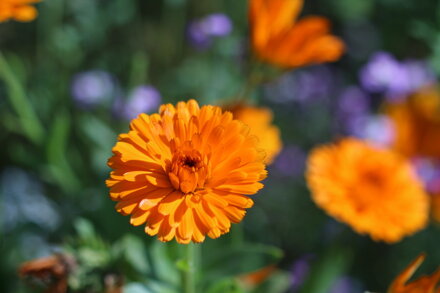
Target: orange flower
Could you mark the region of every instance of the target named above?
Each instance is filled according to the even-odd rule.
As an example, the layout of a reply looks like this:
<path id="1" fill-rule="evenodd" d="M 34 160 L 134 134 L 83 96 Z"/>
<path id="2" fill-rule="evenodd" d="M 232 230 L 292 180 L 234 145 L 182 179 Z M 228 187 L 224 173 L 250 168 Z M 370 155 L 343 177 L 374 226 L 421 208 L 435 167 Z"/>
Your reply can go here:
<path id="1" fill-rule="evenodd" d="M 270 265 L 250 273 L 240 276 L 239 279 L 241 281 L 248 287 L 255 287 L 259 285 L 269 278 L 276 270 L 276 266 L 274 265 Z"/>
<path id="2" fill-rule="evenodd" d="M 395 127 L 395 142 L 393 146 L 398 152 L 411 157 L 418 156 L 422 156 L 440 159 L 440 93 L 436 87 L 428 87 L 422 89 L 401 103 L 395 104 L 390 104 L 385 106 L 385 112 L 392 120 Z"/>
<path id="3" fill-rule="evenodd" d="M 24 22 L 28 22 L 33 20 L 37 17 L 38 13 L 36 8 L 30 5 L 34 3 L 40 2 L 40 0 L 0 0 L 0 22 L 4 22 L 10 19 L 13 19 L 17 21 Z"/>
<path id="4" fill-rule="evenodd" d="M 430 276 L 423 276 L 407 284 L 408 281 L 412 276 L 417 269 L 425 259 L 425 255 L 421 254 L 396 278 L 388 289 L 388 293 L 440 293 L 440 268 Z"/>
<path id="5" fill-rule="evenodd" d="M 213 106 L 204 106 L 200 108 L 196 101 L 179 102 L 176 107 L 170 104 L 161 106 L 158 114 L 148 115 L 142 114 L 131 122 L 129 133 L 119 135 L 119 141 L 113 149 L 114 156 L 109 159 L 109 166 L 114 169 L 107 181 L 112 199 L 119 202 L 116 206 L 117 211 L 125 215 L 131 215 L 131 225 L 145 225 L 145 231 L 150 235 L 157 235 L 160 241 L 169 241 L 175 238 L 179 243 L 202 242 L 207 234 L 210 238 L 216 238 L 229 231 L 231 224 L 240 222 L 245 214 L 245 210 L 253 205 L 253 201 L 246 195 L 253 195 L 264 186 L 258 182 L 265 178 L 264 151 L 257 148 L 258 141 L 256 137 L 249 134 L 249 128 L 239 120 L 234 120 L 230 112 L 222 113 L 221 108 Z"/>
<path id="6" fill-rule="evenodd" d="M 51 256 L 45 257 L 29 261 L 22 264 L 19 269 L 19 273 L 20 277 L 37 281 L 43 281 L 47 287 L 45 293 L 63 293 L 67 292 L 67 283 L 69 267 L 68 265 L 71 261 L 66 256 L 60 255 L 53 255 Z"/>
<path id="7" fill-rule="evenodd" d="M 361 234 L 368 234 L 375 240 L 391 243 L 399 241 L 406 235 L 410 235 L 423 228 L 427 224 L 429 199 L 423 190 L 422 184 L 415 175 L 410 164 L 398 155 L 389 150 L 375 148 L 362 141 L 351 138 L 346 138 L 337 144 L 319 147 L 312 151 L 308 163 L 307 178 L 314 202 L 329 214 L 339 220 L 348 224 L 357 232 Z"/>
<path id="8" fill-rule="evenodd" d="M 440 223 L 440 194 L 433 194 L 431 198 L 431 213 L 434 220 Z"/>
<path id="9" fill-rule="evenodd" d="M 330 25 L 328 20 L 322 17 L 314 16 L 306 17 L 296 22 L 295 21 L 303 6 L 303 0 L 250 0 L 249 16 L 250 24 L 252 46 L 257 56 L 264 61 L 271 63 L 283 68 L 298 67 L 309 64 L 335 61 L 339 59 L 344 50 L 344 43 L 338 38 L 329 34 L 329 29 Z"/>
<path id="10" fill-rule="evenodd" d="M 229 110 L 233 113 L 234 118 L 240 120 L 249 126 L 252 134 L 259 138 L 259 146 L 266 151 L 265 163 L 268 164 L 272 163 L 281 150 L 282 146 L 279 129 L 275 126 L 271 124 L 273 120 L 273 115 L 271 110 L 267 108 L 263 108 L 240 105 L 236 105 Z"/>

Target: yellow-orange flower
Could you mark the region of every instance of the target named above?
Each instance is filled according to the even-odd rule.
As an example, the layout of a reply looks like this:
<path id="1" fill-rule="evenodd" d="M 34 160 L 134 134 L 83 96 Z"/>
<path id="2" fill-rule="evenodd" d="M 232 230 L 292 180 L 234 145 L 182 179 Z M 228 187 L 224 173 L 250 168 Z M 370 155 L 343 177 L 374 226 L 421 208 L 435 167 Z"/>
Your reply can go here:
<path id="1" fill-rule="evenodd" d="M 283 68 L 287 68 L 303 66 L 308 64 L 330 62 L 338 60 L 344 51 L 344 43 L 338 38 L 329 34 L 330 23 L 326 18 L 315 16 L 306 17 L 296 22 L 295 21 L 303 6 L 303 0 L 250 0 L 249 16 L 252 46 L 257 56 L 264 61 L 268 62 Z"/>
<path id="2" fill-rule="evenodd" d="M 414 273 L 425 259 L 425 255 L 421 254 L 395 279 L 388 289 L 388 293 L 440 293 L 440 268 L 435 272 L 431 275 L 427 276 L 423 276 L 411 282 L 407 283 Z"/>
<path id="3" fill-rule="evenodd" d="M 440 159 L 440 93 L 437 87 L 426 87 L 409 97 L 404 101 L 400 103 L 389 104 L 385 106 L 385 113 L 392 119 L 395 129 L 395 140 L 393 148 L 404 155 L 409 157 L 422 156 Z"/>
<path id="4" fill-rule="evenodd" d="M 440 194 L 433 194 L 431 197 L 431 213 L 434 220 L 440 223 Z"/>
<path id="5" fill-rule="evenodd" d="M 249 126 L 252 134 L 259 138 L 259 145 L 266 153 L 265 163 L 268 164 L 272 163 L 276 156 L 278 155 L 282 148 L 282 143 L 279 130 L 276 126 L 271 124 L 273 120 L 273 115 L 271 110 L 267 108 L 241 105 L 236 105 L 229 110 L 233 113 L 234 118 L 240 120 Z"/>
<path id="6" fill-rule="evenodd" d="M 429 199 L 423 189 L 422 184 L 413 171 L 410 164 L 399 155 L 389 150 L 372 147 L 365 142 L 352 138 L 346 138 L 336 144 L 318 147 L 311 154 L 308 161 L 307 180 L 315 203 L 329 214 L 339 220 L 348 224 L 357 232 L 361 234 L 369 234 L 374 240 L 392 243 L 401 240 L 404 236 L 412 234 L 425 226 L 428 218 Z"/>
<path id="7" fill-rule="evenodd" d="M 231 224 L 240 222 L 244 216 L 247 208 L 252 207 L 253 201 L 247 196 L 254 194 L 264 186 L 259 181 L 267 177 L 264 162 L 264 151 L 258 148 L 258 138 L 249 134 L 249 127 L 240 121 L 234 119 L 230 112 L 222 112 L 221 108 L 213 106 L 204 106 L 200 108 L 196 101 L 192 100 L 185 102 L 179 102 L 176 107 L 170 104 L 161 106 L 158 114 L 148 115 L 142 114 L 131 122 L 129 133 L 119 135 L 118 142 L 113 149 L 114 156 L 109 159 L 109 166 L 114 169 L 106 183 L 110 188 L 110 198 L 119 202 L 116 206 L 117 211 L 125 215 L 131 215 L 131 225 L 145 225 L 145 231 L 150 235 L 157 235 L 160 241 L 169 241 L 175 238 L 179 243 L 202 242 L 207 234 L 210 238 L 216 238 L 229 231 Z"/>
<path id="8" fill-rule="evenodd" d="M 37 9 L 30 4 L 36 3 L 41 1 L 39 0 L 0 0 L 0 22 L 4 22 L 13 19 L 17 21 L 26 22 L 32 21 L 37 17 L 38 13 Z"/>

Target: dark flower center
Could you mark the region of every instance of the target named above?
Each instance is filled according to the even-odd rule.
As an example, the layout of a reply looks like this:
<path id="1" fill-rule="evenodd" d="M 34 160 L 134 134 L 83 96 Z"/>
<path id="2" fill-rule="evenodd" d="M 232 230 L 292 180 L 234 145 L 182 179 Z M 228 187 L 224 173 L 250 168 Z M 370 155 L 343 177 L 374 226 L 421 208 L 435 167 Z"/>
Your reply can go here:
<path id="1" fill-rule="evenodd" d="M 195 158 L 189 157 L 190 156 L 185 156 L 182 161 L 183 161 L 182 164 L 184 166 L 191 167 L 189 168 L 196 167 L 198 164 L 199 162 L 200 161 Z"/>

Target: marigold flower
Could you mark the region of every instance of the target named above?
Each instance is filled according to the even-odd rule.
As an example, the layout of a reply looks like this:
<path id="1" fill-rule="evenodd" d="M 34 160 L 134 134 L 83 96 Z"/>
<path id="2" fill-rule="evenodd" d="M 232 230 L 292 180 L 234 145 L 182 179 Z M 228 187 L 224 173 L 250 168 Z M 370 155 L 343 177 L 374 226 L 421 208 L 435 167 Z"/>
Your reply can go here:
<path id="1" fill-rule="evenodd" d="M 431 275 L 427 276 L 423 276 L 409 283 L 407 283 L 417 269 L 425 259 L 425 255 L 421 254 L 393 281 L 388 290 L 388 293 L 440 293 L 440 268 L 435 272 Z"/>
<path id="2" fill-rule="evenodd" d="M 242 121 L 250 127 L 251 134 L 257 136 L 259 139 L 259 145 L 266 153 L 265 164 L 271 164 L 282 148 L 282 143 L 279 130 L 276 126 L 271 124 L 273 120 L 273 114 L 270 109 L 262 107 L 256 107 L 241 105 L 237 105 L 229 109 L 233 114 L 234 118 Z"/>
<path id="3" fill-rule="evenodd" d="M 170 104 L 160 106 L 159 114 L 148 115 L 142 114 L 131 122 L 129 133 L 119 135 L 118 142 L 113 149 L 114 156 L 110 158 L 108 164 L 113 169 L 107 182 L 112 199 L 119 202 L 116 206 L 117 211 L 125 215 L 131 215 L 131 224 L 136 226 L 145 224 L 145 232 L 150 235 L 157 235 L 160 241 L 169 241 L 175 238 L 179 243 L 200 242 L 204 241 L 206 235 L 214 239 L 229 231 L 231 224 L 240 222 L 244 216 L 247 208 L 252 207 L 253 201 L 247 196 L 254 194 L 264 186 L 260 181 L 267 177 L 264 162 L 264 151 L 258 148 L 258 138 L 249 134 L 249 128 L 242 122 L 234 119 L 230 112 L 222 112 L 221 108 L 213 106 L 204 106 L 200 108 L 196 101 L 191 100 L 187 102 L 179 102 L 176 107 Z"/>
<path id="4" fill-rule="evenodd" d="M 431 198 L 431 213 L 434 220 L 440 223 L 440 194 L 433 194 Z"/>
<path id="5" fill-rule="evenodd" d="M 248 287 L 255 287 L 259 285 L 269 278 L 276 270 L 277 269 L 275 265 L 269 265 L 253 272 L 240 276 L 239 279 L 241 281 Z"/>
<path id="6" fill-rule="evenodd" d="M 423 228 L 427 224 L 429 199 L 425 193 L 422 184 L 413 171 L 409 162 L 390 150 L 375 148 L 360 140 L 352 138 L 346 138 L 336 144 L 319 147 L 312 151 L 308 161 L 307 180 L 315 203 L 329 214 L 339 220 L 348 224 L 357 232 L 361 234 L 369 234 L 373 240 L 391 243 L 399 241 L 406 235 L 410 235 Z"/>
<path id="7" fill-rule="evenodd" d="M 250 24 L 252 46 L 257 56 L 264 61 L 268 62 L 283 68 L 297 67 L 315 63 L 331 62 L 339 59 L 344 50 L 344 43 L 338 38 L 329 34 L 330 23 L 326 18 L 315 16 L 306 17 L 296 22 L 295 21 L 303 6 L 303 0 L 250 0 L 249 16 Z"/>
<path id="8" fill-rule="evenodd" d="M 47 287 L 45 293 L 63 293 L 67 292 L 67 283 L 69 267 L 69 263 L 70 261 L 67 256 L 59 255 L 53 255 L 46 257 L 40 258 L 29 261 L 22 264 L 19 269 L 19 273 L 20 277 L 37 281 L 44 282 Z"/>
<path id="9" fill-rule="evenodd" d="M 404 155 L 409 157 L 422 156 L 433 158 L 440 158 L 440 117 L 438 114 L 440 110 L 440 93 L 436 87 L 426 87 L 399 103 L 387 104 L 385 107 L 385 112 L 391 119 L 394 125 L 395 131 L 395 138 L 393 148 Z"/>
<path id="10" fill-rule="evenodd" d="M 40 2 L 40 0 L 0 0 L 0 22 L 4 22 L 10 20 L 8 19 L 13 19 L 17 21 L 24 22 L 29 22 L 33 20 L 37 17 L 38 13 L 37 9 L 29 4 Z"/>

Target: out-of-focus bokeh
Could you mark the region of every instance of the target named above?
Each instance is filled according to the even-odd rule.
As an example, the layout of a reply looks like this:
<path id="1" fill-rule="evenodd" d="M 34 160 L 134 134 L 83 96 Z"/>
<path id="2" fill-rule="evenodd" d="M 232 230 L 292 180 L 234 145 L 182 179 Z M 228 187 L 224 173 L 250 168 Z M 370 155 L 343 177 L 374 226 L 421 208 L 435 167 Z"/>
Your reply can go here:
<path id="1" fill-rule="evenodd" d="M 252 58 L 247 1 L 227 0 L 73 0 L 44 0 L 33 5 L 38 11 L 38 17 L 32 22 L 0 21 L 0 230 L 0 292 L 40 292 L 44 282 L 33 280 L 34 290 L 18 277 L 18 267 L 25 261 L 62 252 L 71 252 L 80 268 L 68 280 L 72 290 L 105 290 L 122 285 L 128 293 L 157 292 L 178 292 L 179 276 L 174 274 L 173 261 L 181 248 L 176 243 L 162 244 L 116 212 L 105 185 L 110 169 L 106 164 L 118 134 L 128 131 L 129 121 L 141 113 L 155 113 L 160 105 L 194 98 L 200 103 L 224 106 L 242 101 L 271 109 L 275 125 L 279 128 L 283 147 L 268 169 L 269 175 L 242 223 L 233 225 L 230 233 L 216 240 L 208 239 L 203 245 L 201 292 L 263 292 L 340 293 L 385 292 L 393 279 L 421 252 L 428 254 L 422 269 L 426 274 L 435 270 L 440 261 L 440 91 L 437 85 L 440 69 L 440 1 L 354 0 L 306 0 L 301 15 L 320 15 L 328 18 L 332 24 L 332 32 L 345 42 L 345 54 L 338 62 L 279 70 L 250 90 L 246 87 Z M 422 179 L 431 200 L 432 217 L 425 229 L 394 244 L 376 242 L 330 217 L 313 203 L 304 176 L 308 152 L 318 144 L 331 142 L 346 136 L 354 136 L 380 146 L 395 149 L 410 160 Z M 263 269 L 258 276 L 243 275 Z"/>

